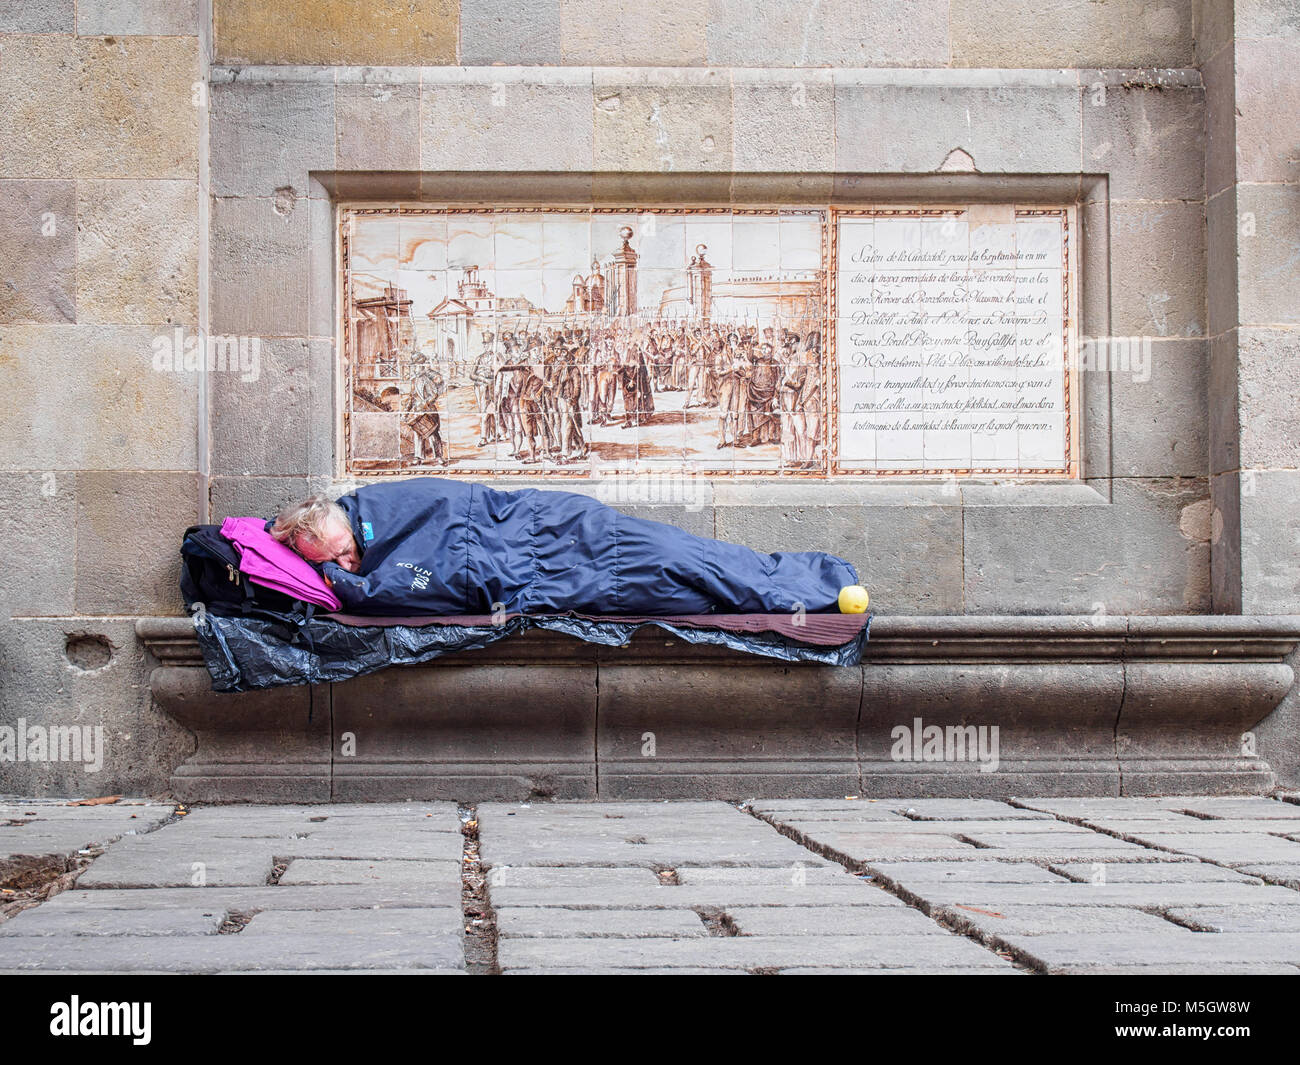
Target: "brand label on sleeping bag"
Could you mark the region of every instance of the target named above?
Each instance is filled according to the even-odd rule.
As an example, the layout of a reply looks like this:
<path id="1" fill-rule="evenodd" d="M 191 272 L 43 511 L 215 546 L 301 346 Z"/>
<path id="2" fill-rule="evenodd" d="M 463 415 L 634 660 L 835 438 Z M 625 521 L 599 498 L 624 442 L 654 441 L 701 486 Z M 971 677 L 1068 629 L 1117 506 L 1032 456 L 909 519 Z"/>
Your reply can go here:
<path id="1" fill-rule="evenodd" d="M 375 538 L 374 537 L 372 523 L 368 522 L 362 522 L 361 527 L 363 538 L 367 543 Z"/>
<path id="2" fill-rule="evenodd" d="M 427 589 L 429 580 L 432 575 L 432 571 L 415 565 L 408 562 L 396 562 L 395 565 L 399 567 L 410 569 L 412 572 L 411 590 L 423 590 Z"/>

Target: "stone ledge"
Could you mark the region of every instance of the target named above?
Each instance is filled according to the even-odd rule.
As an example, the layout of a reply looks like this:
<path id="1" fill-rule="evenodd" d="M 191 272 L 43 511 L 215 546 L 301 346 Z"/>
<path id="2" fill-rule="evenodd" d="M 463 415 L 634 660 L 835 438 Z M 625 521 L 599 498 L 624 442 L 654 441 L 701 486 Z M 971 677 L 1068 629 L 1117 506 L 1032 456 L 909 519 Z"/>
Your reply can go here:
<path id="1" fill-rule="evenodd" d="M 1107 615 L 889 615 L 873 616 L 870 638 L 864 652 L 864 663 L 886 660 L 965 662 L 983 660 L 1011 662 L 1048 659 L 1070 662 L 1204 659 L 1215 662 L 1280 662 L 1300 641 L 1300 615 L 1183 615 L 1179 616 Z M 722 649 L 690 645 L 657 631 L 638 632 L 626 649 L 589 644 L 562 634 L 532 630 L 522 635 L 480 650 L 446 656 L 422 668 L 435 668 L 439 662 L 509 662 L 554 661 L 624 663 L 640 661 L 692 663 L 708 657 L 737 663 L 772 664 L 770 660 Z M 203 666 L 191 620 L 180 617 L 144 617 L 136 621 L 137 637 L 160 664 L 172 666 Z"/>
<path id="2" fill-rule="evenodd" d="M 624 647 L 605 647 L 539 630 L 418 666 L 392 668 L 337 684 L 283 688 L 235 695 L 212 692 L 190 622 L 183 618 L 141 618 L 135 631 L 159 664 L 149 679 L 155 703 L 196 735 L 196 753 L 171 778 L 177 797 L 191 801 L 344 801 L 680 798 L 891 796 L 1137 795 L 1206 792 L 1261 794 L 1275 786 L 1274 773 L 1242 738 L 1284 698 L 1295 677 L 1283 658 L 1300 642 L 1300 617 L 923 616 L 875 618 L 862 665 L 840 668 L 794 664 L 685 643 L 660 632 L 640 632 Z M 898 730 L 934 727 L 967 743 L 976 731 L 997 738 L 994 761 L 956 744 L 946 761 L 898 756 Z"/>

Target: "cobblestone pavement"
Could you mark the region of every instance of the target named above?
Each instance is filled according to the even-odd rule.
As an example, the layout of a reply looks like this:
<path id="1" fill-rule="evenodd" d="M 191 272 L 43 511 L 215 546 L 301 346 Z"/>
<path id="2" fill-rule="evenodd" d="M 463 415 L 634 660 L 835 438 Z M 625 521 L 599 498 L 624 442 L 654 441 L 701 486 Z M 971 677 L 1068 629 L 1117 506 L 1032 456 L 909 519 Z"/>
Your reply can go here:
<path id="1" fill-rule="evenodd" d="M 0 971 L 118 972 L 693 973 L 1300 973 L 1300 805 L 1273 798 L 1160 798 L 1156 799 L 878 800 L 520 804 L 486 803 L 469 810 L 447 802 L 371 805 L 178 807 L 141 800 L 84 808 L 43 800 L 0 803 L 0 943 Z M 42 882 L 76 883 L 41 902 Z"/>

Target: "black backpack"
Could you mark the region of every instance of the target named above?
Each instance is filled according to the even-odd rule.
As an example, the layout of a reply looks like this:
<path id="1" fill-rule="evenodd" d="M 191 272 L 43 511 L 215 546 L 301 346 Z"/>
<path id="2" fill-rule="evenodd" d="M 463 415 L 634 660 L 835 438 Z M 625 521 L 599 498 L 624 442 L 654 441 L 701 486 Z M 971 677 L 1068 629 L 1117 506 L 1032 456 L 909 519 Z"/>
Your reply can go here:
<path id="1" fill-rule="evenodd" d="M 306 627 L 316 610 L 315 605 L 249 581 L 240 571 L 238 553 L 232 543 L 221 535 L 219 525 L 194 525 L 186 530 L 180 550 L 182 558 L 180 588 L 186 608 L 191 614 L 203 611 L 223 616 L 252 616 L 281 623 L 276 633 L 291 641 L 303 638 L 310 644 L 310 634 Z"/>

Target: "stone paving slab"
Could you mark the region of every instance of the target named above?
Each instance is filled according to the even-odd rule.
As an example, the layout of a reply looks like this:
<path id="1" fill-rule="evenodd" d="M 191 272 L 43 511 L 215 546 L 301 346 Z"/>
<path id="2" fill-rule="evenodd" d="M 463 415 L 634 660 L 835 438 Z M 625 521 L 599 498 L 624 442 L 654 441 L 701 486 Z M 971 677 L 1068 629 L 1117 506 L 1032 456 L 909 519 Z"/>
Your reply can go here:
<path id="1" fill-rule="evenodd" d="M 578 806 L 483 804 L 478 809 L 481 860 L 488 866 L 546 865 L 551 866 L 600 865 L 656 867 L 686 865 L 792 865 L 799 861 L 813 866 L 828 863 L 733 806 L 721 803 L 684 803 L 675 814 L 672 805 L 603 803 Z"/>
<path id="2" fill-rule="evenodd" d="M 1300 905 L 1300 892 L 1281 887 L 1218 883 L 1104 884 L 1063 882 L 1059 884 L 939 884 L 919 881 L 913 889 L 904 874 L 894 878 L 902 887 L 933 905 L 965 904 L 996 909 L 1003 905 L 1102 906 L 1120 906 L 1160 908 L 1239 903 L 1290 906 Z"/>
<path id="3" fill-rule="evenodd" d="M 657 909 L 649 911 L 623 910 L 508 907 L 496 910 L 498 936 L 508 938 L 534 938 L 551 937 L 690 938 L 707 936 L 709 932 L 701 917 L 690 909 Z"/>
<path id="4" fill-rule="evenodd" d="M 1224 835 L 1233 834 L 1272 835 L 1282 837 L 1300 832 L 1300 819 L 1235 818 L 1231 819 L 1222 818 L 1207 820 L 1187 817 L 1177 822 L 1150 823 L 1108 818 L 1088 819 L 1087 825 L 1100 830 L 1119 833 L 1131 838 L 1138 838 L 1154 832 L 1184 835 Z"/>
<path id="5" fill-rule="evenodd" d="M 21 912 L 0 925 L 0 936 L 158 936 L 215 934 L 225 919 L 228 911 L 222 909 L 187 908 L 116 910 L 105 910 L 89 912 L 72 909 L 54 909 L 43 906 Z"/>
<path id="6" fill-rule="evenodd" d="M 924 819 L 945 820 L 1052 819 L 1051 813 L 1020 809 L 996 800 L 974 799 L 901 799 L 840 800 L 805 799 L 753 801 L 746 804 L 750 809 L 763 814 L 789 813 L 792 817 L 818 821 L 825 814 L 868 820 Z"/>
<path id="7" fill-rule="evenodd" d="M 1189 859 L 1183 856 L 1169 855 L 1167 860 L 1152 862 L 1125 862 L 1064 864 L 1052 866 L 1068 878 L 1087 883 L 1101 878 L 1103 883 L 1208 883 L 1213 882 L 1251 884 L 1263 884 L 1261 879 L 1235 870 Z"/>
<path id="8" fill-rule="evenodd" d="M 1003 862 L 974 860 L 958 862 L 872 862 L 871 871 L 892 879 L 905 874 L 909 882 L 972 884 L 970 883 L 1059 883 L 1068 879 L 1029 862 Z"/>
<path id="9" fill-rule="evenodd" d="M 416 885 L 459 878 L 460 867 L 458 862 L 444 861 L 415 861 L 396 859 L 379 861 L 326 859 L 297 859 L 289 863 L 279 882 L 281 886 L 343 884 L 391 885 L 395 884 Z"/>
<path id="10" fill-rule="evenodd" d="M 1300 890 L 1300 864 L 1261 863 L 1236 866 L 1238 871 L 1244 874 L 1260 877 L 1274 883 L 1281 883 L 1294 889 Z"/>
<path id="11" fill-rule="evenodd" d="M 869 884 L 859 885 L 849 883 L 842 886 L 825 885 L 772 887 L 753 885 L 739 892 L 734 884 L 704 884 L 642 888 L 611 888 L 594 898 L 590 892 L 544 888 L 510 888 L 489 891 L 494 907 L 539 907 L 629 909 L 693 908 L 697 907 L 722 908 L 739 905 L 778 907 L 816 905 L 895 907 L 904 905 L 898 898 Z"/>
<path id="12" fill-rule="evenodd" d="M 171 816 L 175 807 L 169 804 L 137 803 L 79 807 L 51 803 L 21 804 L 0 804 L 0 857 L 56 855 L 66 857 L 93 846 L 106 844 L 121 837 L 147 834 Z"/>
<path id="13" fill-rule="evenodd" d="M 864 936 L 759 936 L 709 937 L 675 940 L 639 939 L 505 939 L 499 943 L 499 960 L 502 970 L 548 966 L 592 966 L 662 968 L 680 966 L 754 969 L 805 966 L 840 968 L 910 968 L 923 967 L 1012 968 L 1006 960 L 967 939 L 954 935 L 882 935 Z"/>
<path id="14" fill-rule="evenodd" d="M 266 884 L 273 868 L 274 848 L 270 841 L 255 840 L 196 843 L 189 842 L 177 843 L 163 839 L 153 842 L 146 839 L 122 840 L 81 875 L 77 882 L 79 887 L 131 888 L 205 886 L 253 886 Z"/>
<path id="15" fill-rule="evenodd" d="M 257 937 L 286 934 L 337 936 L 371 936 L 394 935 L 418 936 L 433 934 L 453 937 L 462 932 L 463 916 L 460 907 L 424 908 L 400 908 L 353 910 L 341 915 L 336 911 L 283 910 L 262 912 L 254 915 L 239 935 Z"/>
<path id="16" fill-rule="evenodd" d="M 863 936 L 908 934 L 921 935 L 950 935 L 946 929 L 919 911 L 909 908 L 804 905 L 796 907 L 762 907 L 728 906 L 725 911 L 743 936 Z"/>
<path id="17" fill-rule="evenodd" d="M 1300 842 L 1261 833 L 1241 833 L 1230 835 L 1191 834 L 1158 832 L 1134 833 L 1133 838 L 1143 844 L 1230 865 L 1257 864 L 1300 864 Z"/>
<path id="18" fill-rule="evenodd" d="M 1016 799 L 1017 805 L 1067 817 L 1095 817 L 1104 816 L 1116 819 L 1176 820 L 1187 816 L 1184 811 L 1190 810 L 1208 817 L 1243 818 L 1294 818 L 1300 806 L 1272 799 L 1253 797 L 1181 797 L 1112 799 L 1105 798 Z"/>
<path id="19" fill-rule="evenodd" d="M 248 912 L 254 910 L 335 910 L 377 907 L 382 908 L 460 906 L 461 884 L 458 875 L 440 881 L 414 884 L 356 884 L 242 887 L 228 888 L 216 887 L 68 890 L 41 904 L 41 911 L 68 909 L 90 914 L 102 910 L 126 910 L 139 909 L 157 911 L 198 906 L 223 912 Z"/>
<path id="20" fill-rule="evenodd" d="M 1154 964 L 1233 965 L 1269 963 L 1300 964 L 1300 933 L 1201 933 L 1180 929 L 1167 922 L 1168 932 L 1103 932 L 1081 935 L 1071 932 L 1057 932 L 1033 936 L 1007 935 L 1000 937 L 1032 957 L 1049 971 L 1077 971 L 1098 967 L 1149 966 Z"/>
<path id="21" fill-rule="evenodd" d="M 1120 907 L 1069 907 L 1021 904 L 1000 906 L 996 910 L 957 905 L 941 907 L 945 916 L 963 927 L 968 926 L 993 935 L 1042 935 L 1063 932 L 1091 935 L 1099 933 L 1160 933 L 1177 926 L 1161 917 L 1134 908 Z"/>
<path id="22" fill-rule="evenodd" d="M 1166 911 L 1169 917 L 1177 921 L 1186 922 L 1212 932 L 1277 932 L 1300 933 L 1300 911 L 1285 907 L 1244 904 L 1228 906 L 1175 907 Z"/>
<path id="23" fill-rule="evenodd" d="M 463 963 L 462 935 L 374 936 L 303 934 L 273 934 L 244 938 L 243 934 L 190 936 L 6 937 L 0 940 L 0 968 L 26 971 L 130 972 L 134 971 L 207 973 L 248 969 L 297 970 L 319 968 L 343 969 L 430 968 L 455 968 Z"/>

